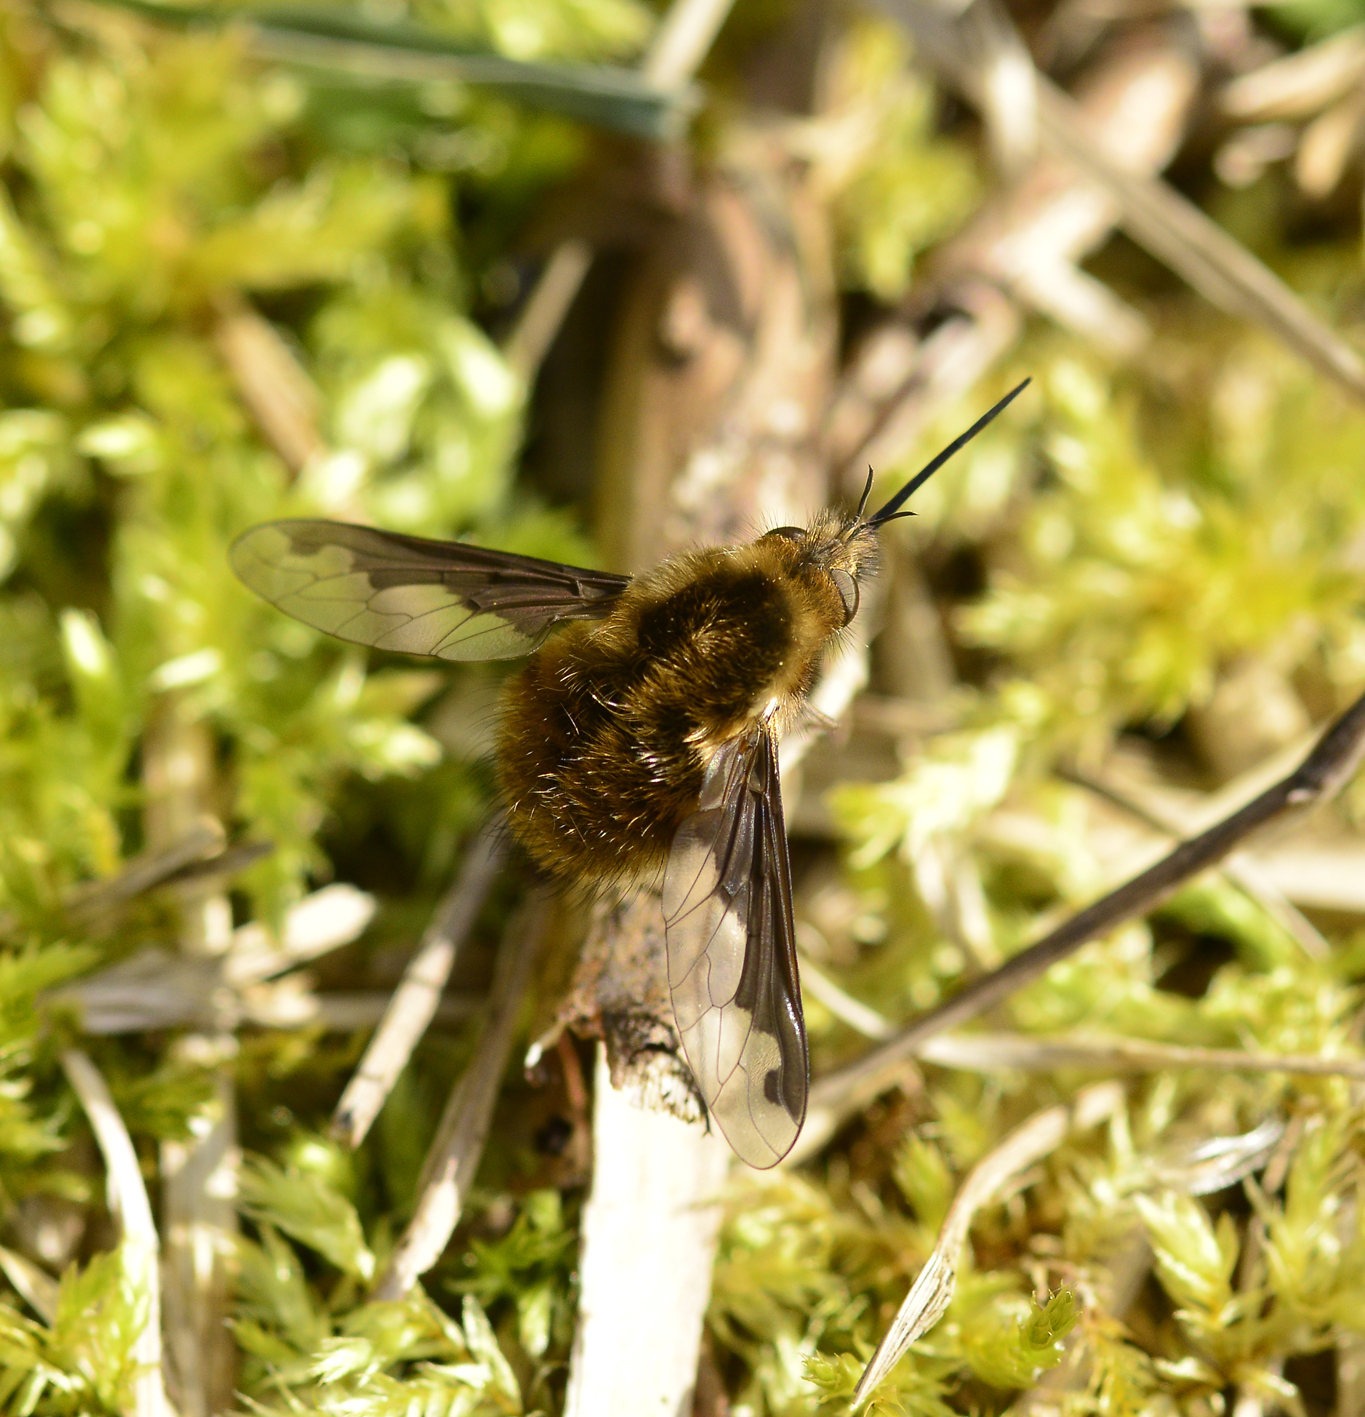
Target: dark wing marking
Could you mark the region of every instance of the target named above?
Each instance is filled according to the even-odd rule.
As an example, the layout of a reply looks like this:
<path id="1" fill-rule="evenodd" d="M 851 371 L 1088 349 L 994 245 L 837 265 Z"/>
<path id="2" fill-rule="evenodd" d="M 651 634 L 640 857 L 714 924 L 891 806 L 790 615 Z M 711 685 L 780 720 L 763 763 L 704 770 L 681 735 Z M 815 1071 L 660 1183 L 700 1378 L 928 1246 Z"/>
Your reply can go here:
<path id="1" fill-rule="evenodd" d="M 516 657 L 534 649 L 558 622 L 605 616 L 630 578 L 459 543 L 435 541 L 348 524 L 313 520 L 285 520 L 253 527 L 235 541 L 229 554 L 235 571 L 247 586 L 291 616 L 345 640 L 378 648 L 456 660 L 486 660 Z"/>
<path id="2" fill-rule="evenodd" d="M 762 1170 L 778 1163 L 794 1144 L 805 1118 L 809 1066 L 795 951 L 789 864 L 775 743 L 764 726 L 759 726 L 719 751 L 709 766 L 697 812 L 685 819 L 674 838 L 664 878 L 663 899 L 671 992 L 678 1032 L 700 1091 L 724 1135 L 741 1159 Z"/>

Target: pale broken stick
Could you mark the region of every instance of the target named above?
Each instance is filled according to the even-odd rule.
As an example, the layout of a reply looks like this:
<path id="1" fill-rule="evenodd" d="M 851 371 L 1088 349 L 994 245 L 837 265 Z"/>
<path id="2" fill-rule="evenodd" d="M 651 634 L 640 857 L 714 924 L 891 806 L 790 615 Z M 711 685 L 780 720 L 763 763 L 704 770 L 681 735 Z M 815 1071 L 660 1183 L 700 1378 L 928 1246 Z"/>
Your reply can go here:
<path id="1" fill-rule="evenodd" d="M 139 1371 L 134 1379 L 133 1417 L 165 1417 L 173 1412 L 163 1382 L 159 1262 L 160 1244 L 136 1151 L 101 1074 L 86 1054 L 75 1049 L 62 1052 L 61 1065 L 85 1112 L 106 1165 L 109 1208 L 121 1225 L 128 1277 L 145 1301 L 141 1330 L 132 1349 Z"/>
<path id="2" fill-rule="evenodd" d="M 437 1262 L 453 1234 L 481 1160 L 497 1096 L 513 1044 L 521 1005 L 550 916 L 550 896 L 538 889 L 514 915 L 501 942 L 487 1016 L 468 1067 L 455 1084 L 423 1166 L 414 1213 L 370 1296 L 375 1301 L 397 1300 L 407 1294 L 419 1277 Z"/>
<path id="3" fill-rule="evenodd" d="M 598 1044 L 595 1074 L 593 1115 L 594 1157 L 615 1162 L 596 1169 L 583 1216 L 579 1308 L 563 1417 L 598 1417 L 610 1413 L 690 1411 L 703 1331 L 699 1319 L 708 1302 L 715 1245 L 722 1213 L 721 1197 L 731 1157 L 722 1138 L 661 1111 L 643 1109 L 611 1084 L 604 1044 Z M 644 1301 L 629 1277 L 638 1270 L 642 1253 L 654 1260 L 681 1321 L 661 1324 L 655 1305 Z"/>
<path id="4" fill-rule="evenodd" d="M 1052 932 L 855 1062 L 823 1077 L 812 1086 L 806 1124 L 788 1162 L 799 1161 L 819 1151 L 843 1122 L 894 1083 L 928 1038 L 981 1015 L 1092 939 L 1128 919 L 1151 910 L 1197 873 L 1223 859 L 1253 832 L 1290 811 L 1311 806 L 1335 794 L 1356 771 L 1365 752 L 1365 697 L 1364 693 L 1329 727 L 1298 768 L 1206 831 L 1177 845 L 1167 856 L 1073 916 Z"/>
<path id="5" fill-rule="evenodd" d="M 436 1011 L 459 950 L 484 903 L 505 854 L 505 827 L 500 812 L 488 821 L 470 846 L 459 872 L 437 908 L 357 1068 L 336 1107 L 331 1128 L 333 1135 L 353 1149 L 361 1143 Z"/>

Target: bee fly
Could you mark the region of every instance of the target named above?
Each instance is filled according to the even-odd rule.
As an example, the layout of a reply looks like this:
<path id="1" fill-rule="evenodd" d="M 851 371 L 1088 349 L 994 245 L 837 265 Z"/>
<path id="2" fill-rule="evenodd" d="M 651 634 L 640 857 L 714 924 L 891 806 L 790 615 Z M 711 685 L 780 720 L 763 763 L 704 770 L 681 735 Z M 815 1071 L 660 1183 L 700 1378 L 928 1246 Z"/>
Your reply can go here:
<path id="1" fill-rule="evenodd" d="M 756 1168 L 772 1167 L 793 1147 L 806 1113 L 808 1059 L 795 952 L 789 864 L 779 782 L 777 740 L 802 712 L 825 648 L 858 613 L 860 580 L 876 570 L 876 535 L 918 487 L 1010 403 L 1026 380 L 938 455 L 875 514 L 864 516 L 872 474 L 855 513 L 822 512 L 808 528 L 779 527 L 746 544 L 684 552 L 636 578 L 582 569 L 524 556 L 326 521 L 282 520 L 251 528 L 233 543 L 231 563 L 246 585 L 292 617 L 356 644 L 459 661 L 532 656 L 505 691 L 496 753 L 510 828 L 535 862 L 561 879 L 595 884 L 662 872 L 669 977 L 677 1031 L 702 1096 L 737 1155 Z"/>

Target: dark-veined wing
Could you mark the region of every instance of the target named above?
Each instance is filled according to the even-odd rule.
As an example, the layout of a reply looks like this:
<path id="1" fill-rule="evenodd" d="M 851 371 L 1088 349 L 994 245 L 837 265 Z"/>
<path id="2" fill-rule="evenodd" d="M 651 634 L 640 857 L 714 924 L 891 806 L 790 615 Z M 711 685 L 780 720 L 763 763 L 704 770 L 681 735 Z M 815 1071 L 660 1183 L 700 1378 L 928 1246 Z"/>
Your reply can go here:
<path id="1" fill-rule="evenodd" d="M 697 812 L 684 820 L 674 839 L 664 877 L 663 898 L 672 1003 L 684 1050 L 701 1092 L 724 1135 L 740 1158 L 761 1170 L 777 1163 L 792 1147 L 804 1122 L 808 1084 L 808 1058 L 795 951 L 789 864 L 775 743 L 766 728 L 759 726 L 720 750 L 709 766 Z"/>
<path id="2" fill-rule="evenodd" d="M 534 649 L 557 622 L 603 617 L 630 578 L 460 543 L 436 541 L 349 524 L 317 520 L 283 520 L 252 527 L 235 541 L 229 554 L 235 571 L 247 586 L 291 616 L 345 640 L 378 648 L 456 660 L 486 660 L 517 657 Z"/>

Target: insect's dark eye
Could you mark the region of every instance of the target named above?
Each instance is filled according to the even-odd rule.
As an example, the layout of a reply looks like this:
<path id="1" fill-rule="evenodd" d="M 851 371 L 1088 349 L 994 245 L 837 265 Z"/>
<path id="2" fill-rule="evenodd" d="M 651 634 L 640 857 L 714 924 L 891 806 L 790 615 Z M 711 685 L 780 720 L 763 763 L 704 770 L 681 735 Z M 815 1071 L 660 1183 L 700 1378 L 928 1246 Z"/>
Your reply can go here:
<path id="1" fill-rule="evenodd" d="M 798 527 L 777 527 L 765 534 L 769 536 L 779 536 L 792 541 L 799 541 L 805 539 L 807 535 L 806 530 Z"/>
<path id="2" fill-rule="evenodd" d="M 831 568 L 828 573 L 843 603 L 845 613 L 844 624 L 850 623 L 855 616 L 859 607 L 859 590 L 857 580 L 852 574 L 841 568 Z"/>

